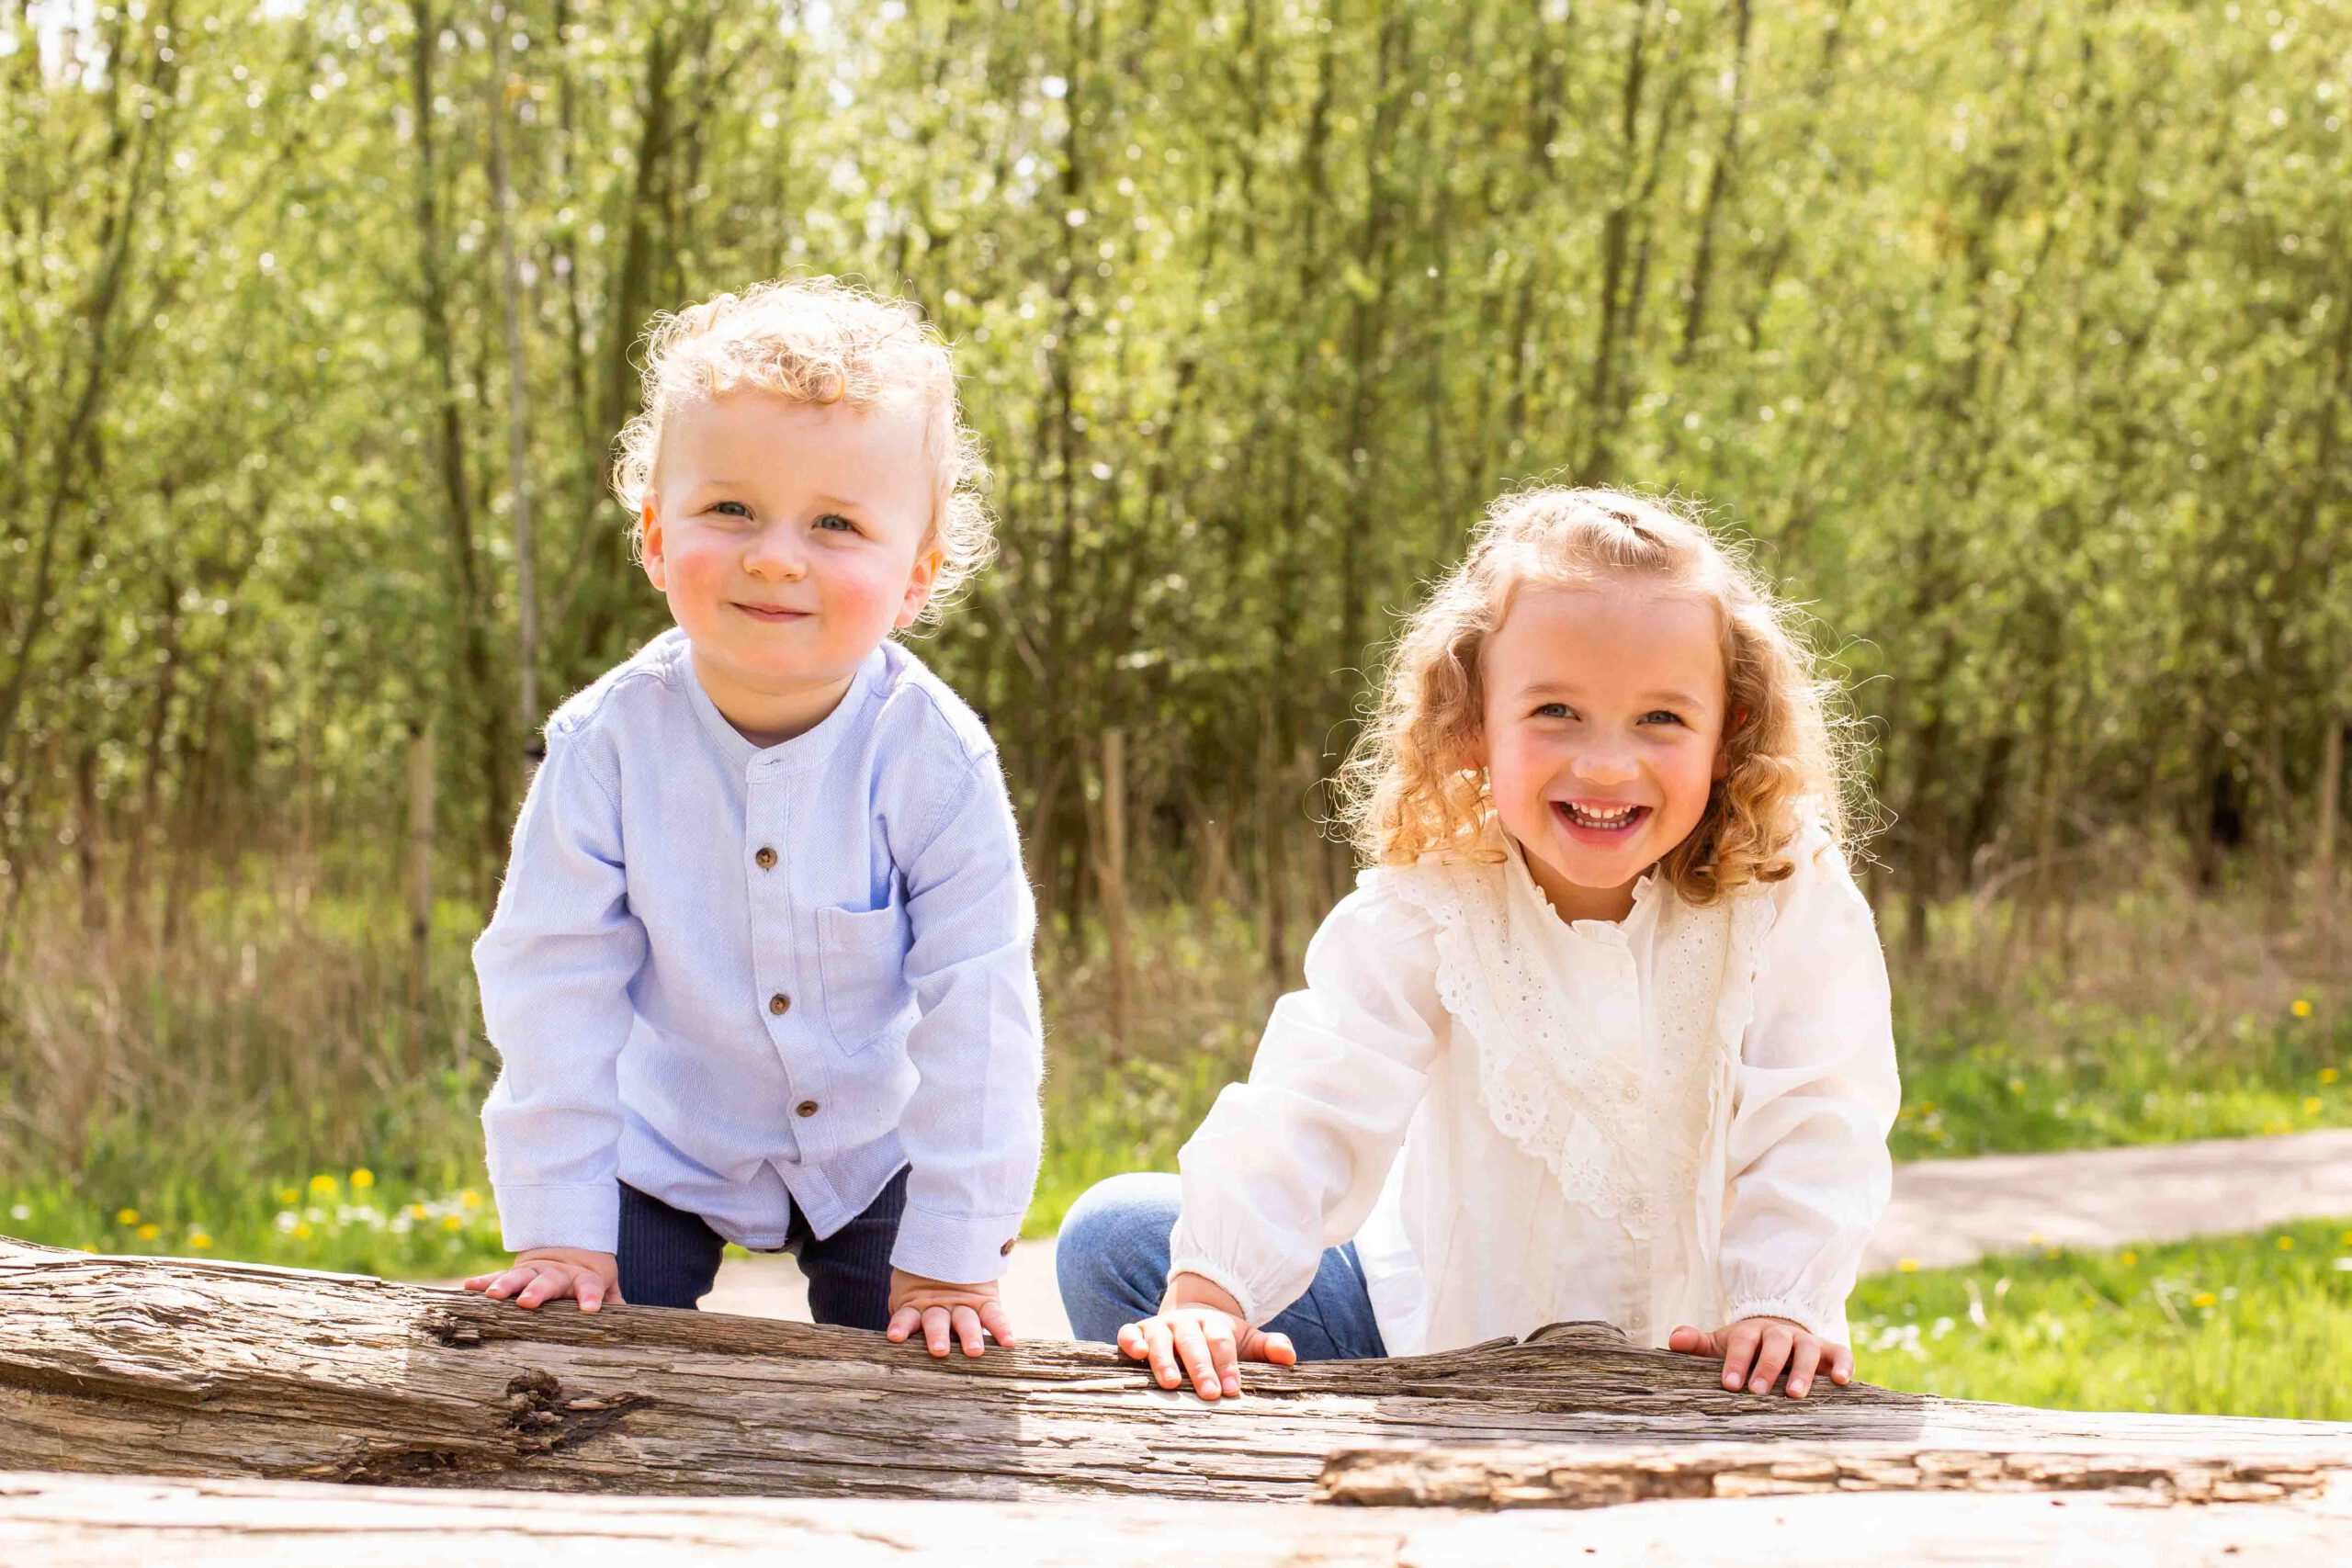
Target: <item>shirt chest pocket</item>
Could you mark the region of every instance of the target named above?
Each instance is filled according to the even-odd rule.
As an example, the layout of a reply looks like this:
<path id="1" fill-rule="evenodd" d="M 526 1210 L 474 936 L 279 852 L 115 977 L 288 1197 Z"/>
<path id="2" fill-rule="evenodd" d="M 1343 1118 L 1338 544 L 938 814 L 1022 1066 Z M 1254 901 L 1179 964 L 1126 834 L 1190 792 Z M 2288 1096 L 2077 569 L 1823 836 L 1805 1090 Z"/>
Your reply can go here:
<path id="1" fill-rule="evenodd" d="M 869 910 L 821 906 L 818 910 L 819 955 L 827 1025 L 844 1053 L 860 1053 L 883 1041 L 902 1038 L 914 1018 L 914 997 L 904 975 L 910 929 L 903 903 L 894 902 L 881 908 Z"/>

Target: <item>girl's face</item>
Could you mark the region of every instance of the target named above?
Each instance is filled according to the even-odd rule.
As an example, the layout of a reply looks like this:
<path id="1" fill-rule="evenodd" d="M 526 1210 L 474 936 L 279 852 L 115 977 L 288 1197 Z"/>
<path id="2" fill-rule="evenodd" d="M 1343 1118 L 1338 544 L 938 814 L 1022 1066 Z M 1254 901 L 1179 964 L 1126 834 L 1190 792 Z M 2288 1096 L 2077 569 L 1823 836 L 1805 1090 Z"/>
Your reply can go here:
<path id="1" fill-rule="evenodd" d="M 940 562 L 937 547 L 926 544 L 935 493 L 936 467 L 926 452 L 927 412 L 916 403 L 895 403 L 866 409 L 798 403 L 759 393 L 733 393 L 678 407 L 665 420 L 654 478 L 640 521 L 644 570 L 692 643 L 695 670 L 713 703 L 754 744 L 772 744 L 812 725 L 836 704 L 861 662 L 891 629 L 910 626 L 922 608 Z"/>
<path id="2" fill-rule="evenodd" d="M 1525 850 L 1532 874 L 1562 919 L 1621 919 L 1631 910 L 1633 884 L 1698 826 L 1715 780 L 1723 776 L 1726 682 L 1716 610 L 1709 601 L 1635 578 L 1572 588 L 1527 587 L 1518 592 L 1485 648 L 1483 735 L 1475 762 L 1484 765 L 1501 822 Z"/>

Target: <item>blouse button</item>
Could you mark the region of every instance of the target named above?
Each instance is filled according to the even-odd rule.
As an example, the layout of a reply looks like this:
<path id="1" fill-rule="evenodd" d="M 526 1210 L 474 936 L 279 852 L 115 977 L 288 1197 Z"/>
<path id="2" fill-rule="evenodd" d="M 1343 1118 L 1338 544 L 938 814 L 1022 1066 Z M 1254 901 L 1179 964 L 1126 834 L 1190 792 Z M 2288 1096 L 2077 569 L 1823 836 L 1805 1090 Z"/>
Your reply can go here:
<path id="1" fill-rule="evenodd" d="M 781 1016 L 787 1012 L 791 1004 L 789 997 L 782 992 L 773 994 L 768 1002 L 768 1009 L 773 1015 Z"/>
<path id="2" fill-rule="evenodd" d="M 813 1100 L 807 1100 L 798 1103 L 796 1108 L 796 1113 L 802 1118 L 808 1118 L 815 1116 L 820 1109 L 819 1102 Z"/>
<path id="3" fill-rule="evenodd" d="M 772 847 L 763 846 L 755 853 L 754 860 L 759 868 L 763 870 L 772 869 L 776 863 L 777 857 L 776 852 Z"/>

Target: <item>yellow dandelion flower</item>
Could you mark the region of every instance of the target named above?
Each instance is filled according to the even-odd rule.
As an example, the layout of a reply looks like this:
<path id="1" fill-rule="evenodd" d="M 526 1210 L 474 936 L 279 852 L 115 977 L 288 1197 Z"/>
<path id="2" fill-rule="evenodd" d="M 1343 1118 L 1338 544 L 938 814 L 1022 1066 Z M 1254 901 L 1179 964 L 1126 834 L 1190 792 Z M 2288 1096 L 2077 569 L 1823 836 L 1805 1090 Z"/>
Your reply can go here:
<path id="1" fill-rule="evenodd" d="M 1899 1272 L 1907 1273 L 1913 1273 L 1918 1271 L 1919 1264 L 1916 1258 L 1905 1258 L 1898 1260 L 1896 1267 Z"/>
<path id="2" fill-rule="evenodd" d="M 2136 1252 L 2127 1249 L 2121 1253 L 2120 1260 L 2125 1268 L 2135 1268 L 2138 1261 Z"/>
<path id="3" fill-rule="evenodd" d="M 463 1207 L 469 1209 L 479 1207 L 481 1201 L 480 1194 L 471 1188 L 461 1190 L 459 1201 Z"/>
<path id="4" fill-rule="evenodd" d="M 209 1249 L 212 1245 L 212 1238 L 207 1234 L 201 1231 L 195 1231 L 190 1234 L 187 1239 L 190 1247 L 199 1250 Z"/>
<path id="5" fill-rule="evenodd" d="M 422 1203 L 410 1202 L 402 1211 L 404 1215 L 411 1220 L 425 1218 L 428 1213 Z"/>
<path id="6" fill-rule="evenodd" d="M 2217 1298 L 2211 1291 L 2197 1293 L 2192 1299 L 2192 1306 L 2199 1308 L 2211 1308 L 2217 1303 Z"/>
<path id="7" fill-rule="evenodd" d="M 126 1226 L 135 1225 L 139 1223 L 140 1215 L 135 1209 L 126 1207 L 118 1211 L 115 1219 L 117 1224 Z"/>
<path id="8" fill-rule="evenodd" d="M 443 1221 L 443 1226 L 447 1231 L 455 1232 L 461 1229 L 464 1223 L 461 1217 L 456 1214 L 451 1214 L 445 1217 Z"/>
<path id="9" fill-rule="evenodd" d="M 312 1177 L 309 1183 L 310 1190 L 314 1194 L 321 1196 L 332 1195 L 336 1190 L 338 1184 L 333 1176 L 322 1173 Z"/>
<path id="10" fill-rule="evenodd" d="M 2307 998 L 2297 997 L 2290 1005 L 2290 1010 L 2293 1016 L 2299 1019 L 2306 1019 L 2312 1016 L 2313 1010 L 2312 1002 Z"/>
<path id="11" fill-rule="evenodd" d="M 306 1240 L 311 1238 L 313 1233 L 312 1227 L 308 1221 L 297 1222 L 291 1233 L 297 1240 Z"/>
<path id="12" fill-rule="evenodd" d="M 2316 1077 L 2322 1084 L 2333 1084 L 2337 1082 L 2340 1075 L 2338 1069 L 2333 1066 L 2320 1068 Z"/>
<path id="13" fill-rule="evenodd" d="M 2307 1097 L 2303 1102 L 2303 1109 L 2306 1114 L 2316 1114 L 2322 1110 L 2322 1100 L 2316 1097 Z"/>
<path id="14" fill-rule="evenodd" d="M 2293 1251 L 2296 1245 L 2295 1237 L 2290 1235 L 2281 1235 L 2277 1238 L 2276 1245 L 2278 1249 L 2283 1251 Z"/>
<path id="15" fill-rule="evenodd" d="M 299 1201 L 300 1194 L 298 1189 L 290 1187 L 280 1187 L 276 1190 L 275 1197 L 281 1205 L 290 1205 Z"/>
<path id="16" fill-rule="evenodd" d="M 349 1184 L 355 1190 L 364 1190 L 373 1187 L 376 1179 L 374 1173 L 367 1168 L 359 1168 L 352 1170 L 349 1175 Z"/>
<path id="17" fill-rule="evenodd" d="M 151 1222 L 138 1226 L 135 1234 L 141 1241 L 153 1241 L 160 1236 L 160 1226 Z"/>

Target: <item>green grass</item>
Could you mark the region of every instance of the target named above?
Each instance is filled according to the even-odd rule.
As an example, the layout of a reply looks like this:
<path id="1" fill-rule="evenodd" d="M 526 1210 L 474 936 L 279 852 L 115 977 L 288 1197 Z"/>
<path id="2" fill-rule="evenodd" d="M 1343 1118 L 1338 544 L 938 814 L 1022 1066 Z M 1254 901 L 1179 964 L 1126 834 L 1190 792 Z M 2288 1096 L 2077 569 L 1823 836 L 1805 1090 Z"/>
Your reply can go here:
<path id="1" fill-rule="evenodd" d="M 1860 1377 L 1884 1386 L 1954 1397 L 2085 1411 L 2119 1410 L 2352 1421 L 2352 1384 L 2337 1374 L 2345 1347 L 2352 1344 L 2352 1219 L 2298 1223 L 2241 1236 L 2094 1252 L 2056 1249 L 1991 1258 L 1964 1268 L 1877 1276 L 1861 1281 L 1849 1307 Z"/>

